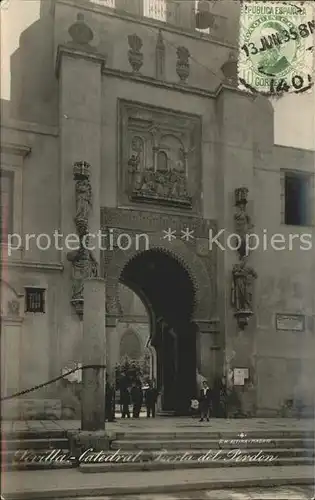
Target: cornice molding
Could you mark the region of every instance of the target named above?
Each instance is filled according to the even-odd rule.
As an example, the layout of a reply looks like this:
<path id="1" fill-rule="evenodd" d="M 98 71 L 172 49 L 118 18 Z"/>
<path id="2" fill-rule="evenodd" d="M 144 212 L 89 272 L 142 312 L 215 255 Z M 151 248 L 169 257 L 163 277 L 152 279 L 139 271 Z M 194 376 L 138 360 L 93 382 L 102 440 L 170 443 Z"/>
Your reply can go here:
<path id="1" fill-rule="evenodd" d="M 10 268 L 19 268 L 32 269 L 36 271 L 57 271 L 62 272 L 64 268 L 64 266 L 60 263 L 43 263 L 39 262 L 23 261 L 5 261 L 4 263 L 3 259 L 1 263 L 2 267 L 7 266 Z"/>
<path id="2" fill-rule="evenodd" d="M 220 83 L 216 89 L 212 91 L 198 87 L 172 82 L 161 81 L 151 77 L 115 69 L 108 68 L 104 66 L 102 68 L 102 74 L 108 77 L 123 79 L 155 87 L 187 94 L 195 95 L 199 97 L 213 99 L 217 99 L 223 91 L 227 90 L 251 99 L 254 100 L 257 96 L 255 95 L 240 89 L 236 86 L 225 83 Z"/>
<path id="3" fill-rule="evenodd" d="M 197 87 L 193 87 L 186 84 L 181 84 L 173 82 L 169 82 L 158 80 L 152 77 L 136 74 L 133 73 L 115 69 L 107 68 L 104 65 L 102 69 L 102 74 L 108 77 L 117 78 L 123 79 L 160 88 L 165 88 L 166 90 L 170 90 L 184 93 L 185 94 L 192 94 L 201 97 L 212 98 L 216 98 L 216 91 L 212 91 L 204 89 Z"/>
<path id="4" fill-rule="evenodd" d="M 23 157 L 24 158 L 30 154 L 31 152 L 31 148 L 27 146 L 14 143 L 10 143 L 2 142 L 1 145 L 1 153 L 4 154 L 9 154 Z"/>
<path id="5" fill-rule="evenodd" d="M 48 135 L 57 137 L 59 135 L 59 131 L 58 127 L 40 124 L 39 123 L 23 122 L 11 118 L 2 121 L 1 125 L 1 129 L 6 130 L 12 130 L 18 132 L 32 133 L 42 135 Z"/>
<path id="6" fill-rule="evenodd" d="M 4 316 L 0 316 L 1 320 L 1 323 L 4 325 L 9 323 L 11 324 L 20 325 L 23 323 L 24 317 L 16 317 Z"/>
<path id="7" fill-rule="evenodd" d="M 226 90 L 236 93 L 243 96 L 251 99 L 254 100 L 258 97 L 256 94 L 252 94 L 243 90 L 239 89 L 236 85 L 229 84 L 225 82 L 221 83 L 220 83 L 215 92 L 215 98 L 217 99 L 220 95 L 222 93 Z"/>
<path id="8" fill-rule="evenodd" d="M 56 77 L 59 79 L 62 56 L 67 56 L 73 58 L 79 58 L 83 59 L 100 64 L 101 68 L 105 66 L 107 59 L 107 55 L 92 51 L 85 50 L 74 44 L 70 44 L 68 45 L 59 45 L 57 51 L 55 70 Z"/>

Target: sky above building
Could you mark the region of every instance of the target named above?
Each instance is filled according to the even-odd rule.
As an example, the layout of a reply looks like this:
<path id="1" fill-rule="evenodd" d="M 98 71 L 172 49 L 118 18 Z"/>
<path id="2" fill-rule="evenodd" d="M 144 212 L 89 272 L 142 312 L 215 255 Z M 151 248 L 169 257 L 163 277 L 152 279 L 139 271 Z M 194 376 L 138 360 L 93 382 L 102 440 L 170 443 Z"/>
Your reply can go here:
<path id="1" fill-rule="evenodd" d="M 275 111 L 274 117 L 275 121 L 275 143 L 287 146 L 309 149 L 315 149 L 315 93 L 313 87 L 312 92 L 298 95 L 294 94 L 288 94 L 278 99 L 271 100 Z M 3 0 L 1 10 L 1 98 L 10 100 L 10 84 L 11 80 L 10 69 L 10 58 L 19 45 L 19 38 L 22 32 L 39 18 L 40 8 L 40 0 Z M 315 34 L 314 36 L 314 47 L 315 45 Z"/>

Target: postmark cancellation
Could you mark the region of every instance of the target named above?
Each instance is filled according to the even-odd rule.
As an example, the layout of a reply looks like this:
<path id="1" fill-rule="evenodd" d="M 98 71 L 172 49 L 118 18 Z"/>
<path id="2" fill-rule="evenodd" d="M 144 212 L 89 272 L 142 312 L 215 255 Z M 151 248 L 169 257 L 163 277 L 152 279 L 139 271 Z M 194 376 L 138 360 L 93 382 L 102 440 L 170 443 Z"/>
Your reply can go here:
<path id="1" fill-rule="evenodd" d="M 240 22 L 239 55 L 238 68 L 238 85 L 240 89 L 270 95 L 280 95 L 287 92 L 301 93 L 309 91 L 313 85 L 314 69 L 314 55 L 315 23 L 314 19 L 315 3 L 309 1 L 305 2 L 278 1 L 274 2 L 248 1 L 242 3 Z"/>

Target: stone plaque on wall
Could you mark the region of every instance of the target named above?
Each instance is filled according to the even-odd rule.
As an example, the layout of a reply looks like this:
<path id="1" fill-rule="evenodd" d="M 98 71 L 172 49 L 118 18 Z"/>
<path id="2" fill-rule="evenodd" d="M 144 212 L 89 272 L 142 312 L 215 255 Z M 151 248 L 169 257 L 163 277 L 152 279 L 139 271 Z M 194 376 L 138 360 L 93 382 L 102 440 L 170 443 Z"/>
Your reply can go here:
<path id="1" fill-rule="evenodd" d="M 305 330 L 305 317 L 304 315 L 294 314 L 276 314 L 276 328 L 277 330 L 288 331 L 301 331 L 301 332 Z"/>
<path id="2" fill-rule="evenodd" d="M 158 205 L 160 210 L 163 206 L 170 208 L 198 213 L 200 209 L 201 177 L 201 121 L 198 116 L 130 101 L 120 100 L 119 105 L 119 155 L 120 181 L 119 190 L 121 203 L 125 204 Z"/>

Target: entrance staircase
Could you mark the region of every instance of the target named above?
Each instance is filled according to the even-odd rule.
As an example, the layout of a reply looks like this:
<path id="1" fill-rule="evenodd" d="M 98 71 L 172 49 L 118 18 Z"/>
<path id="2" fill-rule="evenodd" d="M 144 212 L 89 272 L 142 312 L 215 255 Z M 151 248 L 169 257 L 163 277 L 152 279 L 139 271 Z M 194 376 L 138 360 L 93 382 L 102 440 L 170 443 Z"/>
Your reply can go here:
<path id="1" fill-rule="evenodd" d="M 306 431 L 258 431 L 245 435 L 236 435 L 230 431 L 218 432 L 208 431 L 205 427 L 187 431 L 180 430 L 175 432 L 161 431 L 136 431 L 118 432 L 114 435 L 111 445 L 111 449 L 108 453 L 117 456 L 123 453 L 129 456 L 129 461 L 118 458 L 104 463 L 91 462 L 80 464 L 79 470 L 83 472 L 155 470 L 206 468 L 278 465 L 282 466 L 291 465 L 314 465 L 315 450 L 314 432 Z M 78 466 L 74 459 L 71 459 L 67 431 L 54 431 L 36 431 L 12 432 L 2 437 L 2 466 L 7 470 L 73 468 Z M 39 460 L 38 457 L 44 457 L 50 455 L 52 460 Z M 54 461 L 53 450 L 59 450 Z M 136 461 L 131 461 L 135 455 L 139 455 Z"/>
<path id="2" fill-rule="evenodd" d="M 1 435 L 1 461 L 3 470 L 25 470 L 71 468 L 75 466 L 74 461 L 58 460 L 62 455 L 70 455 L 69 443 L 67 435 L 67 431 L 51 430 L 49 431 L 34 431 L 12 432 Z M 60 450 L 59 454 L 56 456 L 56 460 L 46 461 L 39 459 L 51 454 L 54 450 Z"/>
<path id="3" fill-rule="evenodd" d="M 267 433 L 253 432 L 248 436 L 237 436 L 229 432 L 218 433 L 202 430 L 185 432 L 165 432 L 157 434 L 150 432 L 116 434 L 116 440 L 112 441 L 111 449 L 115 452 L 123 452 L 135 455 L 141 451 L 141 462 L 114 463 L 98 464 L 81 464 L 80 468 L 87 472 L 112 470 L 159 470 L 216 467 L 275 465 L 283 466 L 290 465 L 314 465 L 315 451 L 314 433 L 299 431 L 275 431 Z"/>

